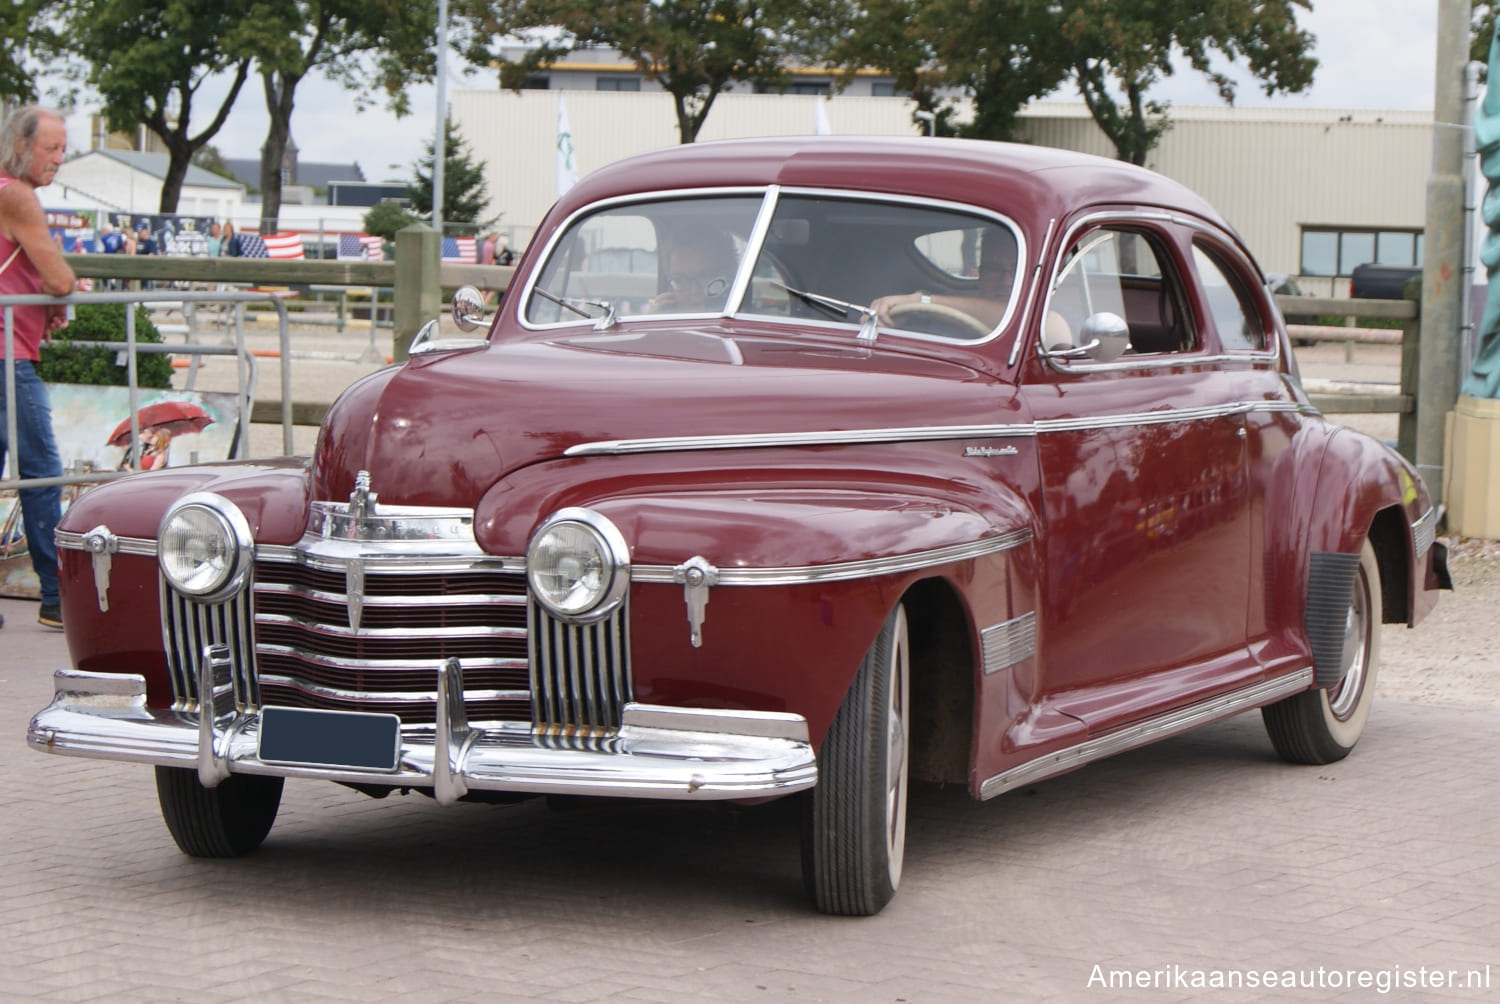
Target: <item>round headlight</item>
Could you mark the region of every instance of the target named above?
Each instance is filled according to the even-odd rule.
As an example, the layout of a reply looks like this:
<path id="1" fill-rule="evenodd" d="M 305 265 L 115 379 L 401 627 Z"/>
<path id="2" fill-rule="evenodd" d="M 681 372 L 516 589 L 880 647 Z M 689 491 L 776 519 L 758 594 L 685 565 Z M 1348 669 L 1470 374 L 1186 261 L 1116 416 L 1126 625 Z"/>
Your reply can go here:
<path id="1" fill-rule="evenodd" d="M 221 497 L 204 493 L 187 496 L 169 510 L 161 524 L 158 545 L 160 567 L 169 584 L 179 592 L 201 599 L 219 599 L 241 586 L 248 575 L 253 544 L 247 522 L 237 508 Z"/>
<path id="2" fill-rule="evenodd" d="M 566 509 L 553 516 L 535 534 L 528 550 L 527 564 L 528 578 L 534 597 L 557 617 L 578 621 L 592 620 L 609 614 L 624 596 L 629 581 L 628 550 L 622 535 L 607 519 L 589 510 Z"/>

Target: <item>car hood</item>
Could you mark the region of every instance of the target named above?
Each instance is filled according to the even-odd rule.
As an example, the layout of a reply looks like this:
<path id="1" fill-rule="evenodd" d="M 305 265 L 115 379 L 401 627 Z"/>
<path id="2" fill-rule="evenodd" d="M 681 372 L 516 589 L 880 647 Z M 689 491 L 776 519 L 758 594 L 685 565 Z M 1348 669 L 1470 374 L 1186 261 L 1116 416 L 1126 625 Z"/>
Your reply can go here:
<path id="1" fill-rule="evenodd" d="M 1011 389 L 968 366 L 883 346 L 863 346 L 680 326 L 505 341 L 474 350 L 433 353 L 372 375 L 350 387 L 331 408 L 321 433 L 314 468 L 314 496 L 325 499 L 347 499 L 359 470 L 367 471 L 382 503 L 472 507 L 481 494 L 512 470 L 562 457 L 571 446 L 608 441 L 692 436 L 761 435 L 998 422 L 1015 403 Z"/>

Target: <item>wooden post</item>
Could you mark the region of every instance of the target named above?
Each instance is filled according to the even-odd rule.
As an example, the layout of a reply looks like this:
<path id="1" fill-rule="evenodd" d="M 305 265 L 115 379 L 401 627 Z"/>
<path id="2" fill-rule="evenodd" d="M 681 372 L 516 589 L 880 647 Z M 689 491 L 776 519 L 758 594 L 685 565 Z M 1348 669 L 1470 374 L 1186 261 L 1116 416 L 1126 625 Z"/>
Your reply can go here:
<path id="1" fill-rule="evenodd" d="M 1421 336 L 1421 303 L 1423 279 L 1419 276 L 1414 276 L 1407 280 L 1403 291 L 1406 299 L 1415 301 L 1416 316 L 1401 322 L 1400 393 L 1413 401 L 1413 407 L 1399 415 L 1397 447 L 1402 456 L 1415 465 L 1417 461 L 1417 404 L 1420 386 Z"/>
<path id="2" fill-rule="evenodd" d="M 393 359 L 399 362 L 407 358 L 408 348 L 421 326 L 428 321 L 439 319 L 441 310 L 440 261 L 440 244 L 437 232 L 425 224 L 418 222 L 404 228 L 396 234 L 394 300 Z"/>

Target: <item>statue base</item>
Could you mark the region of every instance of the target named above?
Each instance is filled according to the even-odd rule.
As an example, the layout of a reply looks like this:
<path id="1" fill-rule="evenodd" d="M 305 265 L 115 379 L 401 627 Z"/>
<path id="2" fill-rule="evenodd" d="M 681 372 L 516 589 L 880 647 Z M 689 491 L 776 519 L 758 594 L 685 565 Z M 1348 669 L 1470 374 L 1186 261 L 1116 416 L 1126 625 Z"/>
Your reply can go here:
<path id="1" fill-rule="evenodd" d="M 1454 410 L 1448 415 L 1446 472 L 1443 497 L 1447 510 L 1447 532 L 1461 536 L 1500 539 L 1500 400 L 1460 396 Z"/>

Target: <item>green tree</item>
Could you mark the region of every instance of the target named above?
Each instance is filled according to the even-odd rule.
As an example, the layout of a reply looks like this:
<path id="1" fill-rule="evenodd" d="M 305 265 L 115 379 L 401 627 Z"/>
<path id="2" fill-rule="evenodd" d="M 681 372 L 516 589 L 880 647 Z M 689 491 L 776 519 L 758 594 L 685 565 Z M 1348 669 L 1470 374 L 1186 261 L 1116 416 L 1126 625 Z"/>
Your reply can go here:
<path id="1" fill-rule="evenodd" d="M 937 134 L 999 140 L 1017 139 L 1019 112 L 1029 101 L 1053 90 L 1070 73 L 1067 52 L 1057 34 L 1060 22 L 1055 5 L 1047 0 L 876 0 L 872 3 L 850 2 L 839 8 L 826 35 L 835 41 L 818 58 L 825 63 L 842 67 L 845 76 L 869 66 L 893 74 L 897 90 L 911 95 L 921 113 L 935 115 L 934 130 Z M 959 106 L 956 95 L 973 100 L 973 120 L 958 124 L 955 114 Z"/>
<path id="2" fill-rule="evenodd" d="M 418 221 L 418 217 L 396 202 L 383 202 L 376 205 L 364 216 L 362 225 L 365 233 L 380 236 L 389 241 L 394 241 L 396 233 L 402 229 Z"/>
<path id="3" fill-rule="evenodd" d="M 1491 44 L 1495 34 L 1496 6 L 1488 0 L 1471 0 L 1470 39 L 1470 59 L 1485 64 L 1485 71 L 1481 71 L 1481 80 L 1485 79 Z"/>
<path id="4" fill-rule="evenodd" d="M 736 82 L 747 82 L 772 90 L 786 85 L 785 65 L 806 55 L 818 35 L 823 0 L 763 0 L 638 0 L 634 2 L 598 2 L 594 0 L 477 0 L 469 6 L 477 21 L 477 32 L 468 52 L 471 62 L 499 64 L 502 87 L 520 90 L 537 71 L 577 48 L 612 47 L 634 63 L 644 77 L 657 82 L 673 96 L 680 142 L 694 142 L 718 96 Z M 519 37 L 537 42 L 522 59 L 512 61 L 487 47 L 496 38 Z"/>
<path id="5" fill-rule="evenodd" d="M 207 143 L 193 155 L 191 161 L 192 165 L 238 183 L 238 179 L 232 170 L 227 166 L 221 153 L 213 143 Z"/>
<path id="6" fill-rule="evenodd" d="M 370 105 L 369 91 L 384 92 L 389 107 L 399 116 L 408 110 L 404 89 L 411 81 L 432 79 L 436 62 L 432 46 L 436 28 L 435 5 L 404 0 L 252 0 L 255 9 L 247 25 L 252 34 L 247 48 L 255 57 L 270 121 L 262 153 L 260 173 L 263 223 L 274 226 L 279 217 L 282 187 L 282 163 L 290 135 L 297 88 L 314 71 L 354 92 L 356 109 Z"/>
<path id="7" fill-rule="evenodd" d="M 463 236 L 472 236 L 486 220 L 481 218 L 488 205 L 489 198 L 483 165 L 475 160 L 466 142 L 450 118 L 445 123 L 444 185 L 442 218 L 446 231 Z M 433 172 L 435 160 L 434 143 L 427 142 L 424 155 L 415 171 L 415 179 L 408 187 L 408 193 L 414 208 L 423 219 L 431 220 L 433 204 Z M 456 223 L 465 226 L 447 226 Z"/>
<path id="8" fill-rule="evenodd" d="M 36 76 L 32 63 L 57 45 L 50 13 L 55 4 L 47 0 L 15 0 L 11 3 L 0 4 L 0 101 L 28 102 L 37 99 Z"/>
<path id="9" fill-rule="evenodd" d="M 1310 53 L 1315 38 L 1297 25 L 1296 8 L 1311 9 L 1307 0 L 1060 0 L 1061 37 L 1071 49 L 1072 77 L 1097 123 L 1114 145 L 1119 159 L 1141 165 L 1169 125 L 1166 104 L 1149 99 L 1148 90 L 1163 77 L 1173 74 L 1174 53 L 1185 56 L 1193 70 L 1206 74 L 1226 103 L 1233 103 L 1237 92 L 1234 80 L 1214 66 L 1216 57 L 1233 63 L 1242 59 L 1267 95 L 1299 92 L 1310 86 L 1318 62 Z"/>
<path id="10" fill-rule="evenodd" d="M 176 212 L 185 173 L 193 157 L 222 128 L 248 74 L 251 59 L 240 52 L 241 29 L 249 12 L 249 0 L 66 0 L 58 5 L 63 27 L 58 45 L 67 45 L 67 74 L 88 84 L 102 98 L 102 114 L 111 130 L 130 131 L 142 124 L 152 131 L 168 150 L 169 162 L 159 198 L 160 212 Z M 206 80 L 223 72 L 230 75 L 230 86 L 208 123 L 195 133 L 191 128 L 195 97 Z"/>

